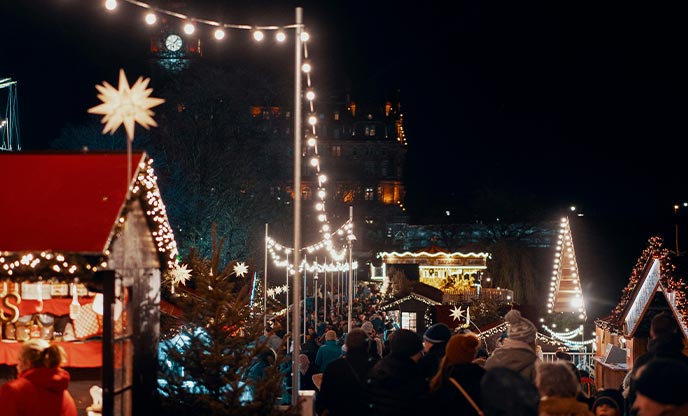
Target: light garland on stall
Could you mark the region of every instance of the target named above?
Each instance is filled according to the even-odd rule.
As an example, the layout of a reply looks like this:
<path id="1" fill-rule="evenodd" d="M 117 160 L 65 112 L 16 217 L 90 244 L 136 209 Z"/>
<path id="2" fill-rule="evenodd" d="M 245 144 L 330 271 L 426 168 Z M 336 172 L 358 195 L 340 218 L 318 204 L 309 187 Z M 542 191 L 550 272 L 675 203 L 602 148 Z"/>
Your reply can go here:
<path id="1" fill-rule="evenodd" d="M 302 69 L 306 77 L 306 90 L 304 96 L 308 102 L 309 112 L 306 121 L 310 127 L 310 131 L 306 135 L 306 143 L 312 154 L 310 165 L 314 168 L 317 178 L 317 191 L 318 201 L 315 205 L 315 209 L 319 212 L 318 220 L 321 224 L 320 231 L 323 236 L 322 240 L 299 250 L 303 252 L 310 253 L 325 248 L 336 262 L 345 259 L 346 247 L 337 252 L 331 240 L 333 235 L 346 235 L 347 243 L 356 239 L 353 233 L 353 225 L 349 220 L 333 234 L 327 217 L 325 201 L 327 193 L 324 185 L 328 177 L 321 171 L 320 160 L 317 144 L 316 124 L 318 119 L 314 107 L 315 93 L 312 86 L 311 74 L 312 64 L 309 59 L 307 44 L 310 36 L 304 31 L 301 35 L 301 41 L 303 45 L 304 61 Z M 196 31 L 196 25 L 201 24 L 214 28 L 213 35 L 216 40 L 224 40 L 226 29 L 248 30 L 253 32 L 253 36 L 256 41 L 261 41 L 264 37 L 264 31 L 275 31 L 275 39 L 280 43 L 286 40 L 285 29 L 294 29 L 296 25 L 279 26 L 275 25 L 253 25 L 228 23 L 194 17 L 174 11 L 157 7 L 148 3 L 135 0 L 121 0 L 121 1 L 146 10 L 144 20 L 148 26 L 158 23 L 157 15 L 161 14 L 176 18 L 183 22 L 182 30 L 189 36 Z M 285 263 L 276 252 L 281 251 L 287 255 L 292 250 L 268 237 L 267 243 L 274 263 L 280 267 L 286 267 Z M 112 11 L 118 7 L 118 0 L 105 0 L 104 5 L 107 10 Z"/>
<path id="2" fill-rule="evenodd" d="M 658 236 L 653 236 L 648 240 L 648 244 L 634 266 L 627 286 L 623 289 L 620 301 L 613 309 L 609 317 L 595 321 L 596 326 L 616 334 L 623 334 L 623 322 L 622 317 L 628 306 L 642 278 L 646 265 L 654 259 L 659 259 L 660 267 L 660 276 L 659 280 L 662 287 L 667 293 L 674 293 L 674 304 L 683 325 L 688 325 L 688 287 L 685 277 L 677 276 L 676 267 L 672 261 L 673 253 L 663 245 L 663 239 Z"/>
<path id="3" fill-rule="evenodd" d="M 0 253 L 0 276 L 31 276 L 46 279 L 56 275 L 78 276 L 95 272 L 108 267 L 108 258 L 111 253 L 108 248 L 101 257 L 85 256 L 72 253 L 67 254 L 59 252 L 45 251 L 38 253 Z M 144 210 L 152 230 L 153 241 L 156 246 L 161 263 L 168 269 L 173 269 L 177 263 L 178 250 L 157 183 L 157 178 L 152 167 L 153 159 L 149 158 L 140 163 L 135 183 L 132 188 L 130 195 L 130 199 L 140 198 Z M 126 217 L 126 210 L 118 218 L 104 247 L 109 247 L 114 239 L 121 235 Z"/>
<path id="4" fill-rule="evenodd" d="M 152 237 L 162 264 L 165 264 L 168 270 L 174 269 L 178 263 L 178 250 L 176 242 L 159 189 L 157 185 L 157 177 L 152 166 L 153 160 L 151 157 L 139 164 L 135 184 L 132 186 L 130 200 L 138 197 L 142 200 L 143 206 L 146 213 L 146 217 L 152 227 Z M 106 246 L 110 246 L 110 241 L 121 235 L 126 216 L 124 211 L 117 222 L 117 225 Z M 109 255 L 109 249 L 104 254 Z"/>

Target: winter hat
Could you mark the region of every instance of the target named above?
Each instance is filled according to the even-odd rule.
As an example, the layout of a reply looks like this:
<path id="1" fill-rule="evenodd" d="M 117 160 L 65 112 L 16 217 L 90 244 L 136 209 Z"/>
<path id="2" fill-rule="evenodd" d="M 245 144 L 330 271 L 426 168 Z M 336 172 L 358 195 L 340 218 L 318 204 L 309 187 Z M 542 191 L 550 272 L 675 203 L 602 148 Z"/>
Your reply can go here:
<path id="1" fill-rule="evenodd" d="M 624 400 L 621 391 L 617 389 L 606 389 L 600 391 L 596 394 L 595 399 L 593 403 L 592 408 L 593 414 L 598 406 L 605 404 L 616 409 L 617 411 L 617 415 L 624 415 Z"/>
<path id="2" fill-rule="evenodd" d="M 646 365 L 642 366 L 639 374 L 635 382 L 636 392 L 645 396 L 652 400 L 662 404 L 682 405 L 688 401 L 688 395 L 685 394 L 688 389 L 688 365 L 678 360 L 658 358 L 650 361 Z"/>
<path id="3" fill-rule="evenodd" d="M 392 334 L 389 340 L 390 354 L 398 357 L 409 358 L 423 350 L 423 347 L 421 339 L 415 332 L 407 329 L 399 329 Z"/>
<path id="4" fill-rule="evenodd" d="M 373 324 L 369 321 L 365 321 L 361 326 L 361 328 L 366 334 L 370 336 L 374 328 Z"/>
<path id="5" fill-rule="evenodd" d="M 532 322 L 525 318 L 523 318 L 518 310 L 512 309 L 505 315 L 505 319 L 508 324 L 508 337 L 512 339 L 530 344 L 535 341 L 537 329 Z"/>
<path id="6" fill-rule="evenodd" d="M 472 362 L 476 355 L 481 340 L 475 334 L 456 334 L 450 338 L 445 349 L 445 365 L 463 364 Z"/>
<path id="7" fill-rule="evenodd" d="M 423 340 L 433 344 L 444 343 L 448 342 L 452 336 L 450 328 L 446 324 L 442 323 L 436 323 L 429 327 L 425 332 L 423 336 Z"/>

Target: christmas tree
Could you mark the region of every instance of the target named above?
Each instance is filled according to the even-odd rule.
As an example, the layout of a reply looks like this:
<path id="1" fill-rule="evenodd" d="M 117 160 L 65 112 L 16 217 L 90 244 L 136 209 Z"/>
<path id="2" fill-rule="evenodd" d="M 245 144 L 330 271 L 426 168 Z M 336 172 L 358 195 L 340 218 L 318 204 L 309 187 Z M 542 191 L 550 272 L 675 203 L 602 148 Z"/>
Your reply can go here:
<path id="1" fill-rule="evenodd" d="M 261 305 L 254 307 L 249 303 L 254 280 L 244 263 L 232 262 L 223 267 L 219 264 L 221 245 L 214 242 L 212 259 L 200 258 L 195 250 L 191 252 L 187 263 L 190 270 L 183 269 L 191 278 L 187 287 L 180 287 L 163 294 L 174 305 L 175 317 L 167 315 L 161 320 L 163 339 L 161 343 L 158 390 L 160 394 L 162 414 L 189 415 L 282 415 L 297 414 L 294 407 L 279 406 L 283 394 L 285 373 L 279 369 L 289 362 L 282 349 L 274 352 L 266 343 Z M 165 288 L 187 281 L 171 275 Z"/>

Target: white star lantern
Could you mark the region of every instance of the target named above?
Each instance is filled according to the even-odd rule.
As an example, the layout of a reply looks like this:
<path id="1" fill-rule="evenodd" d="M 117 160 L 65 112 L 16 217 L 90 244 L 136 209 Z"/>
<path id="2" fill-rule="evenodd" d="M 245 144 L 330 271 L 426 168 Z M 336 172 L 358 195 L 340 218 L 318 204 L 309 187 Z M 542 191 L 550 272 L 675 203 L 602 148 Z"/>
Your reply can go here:
<path id="1" fill-rule="evenodd" d="M 470 323 L 470 310 L 469 306 L 466 310 L 466 314 L 464 316 L 461 306 L 457 307 L 454 307 L 451 312 L 450 315 L 453 319 L 459 321 L 460 323 L 463 318 L 466 322 L 460 327 L 465 328 L 469 327 Z"/>
<path id="2" fill-rule="evenodd" d="M 165 99 L 150 97 L 152 89 L 148 87 L 150 79 L 141 77 L 130 87 L 123 69 L 120 69 L 118 90 L 104 80 L 103 85 L 96 85 L 98 97 L 103 103 L 89 109 L 87 113 L 104 115 L 101 121 L 104 125 L 103 134 L 108 133 L 112 134 L 118 129 L 120 125 L 124 125 L 128 140 L 133 142 L 135 124 L 137 123 L 148 130 L 150 126 L 158 126 L 152 117 L 154 113 L 151 108 L 164 103 Z"/>
<path id="3" fill-rule="evenodd" d="M 243 277 L 247 272 L 248 274 L 248 266 L 247 266 L 242 262 L 238 262 L 233 268 L 234 272 L 236 276 Z"/>
<path id="4" fill-rule="evenodd" d="M 176 285 L 182 284 L 186 286 L 186 282 L 191 279 L 191 270 L 188 269 L 186 264 L 181 265 L 177 264 L 174 269 L 170 270 L 170 274 L 172 282 L 171 292 L 174 293 L 175 284 Z"/>

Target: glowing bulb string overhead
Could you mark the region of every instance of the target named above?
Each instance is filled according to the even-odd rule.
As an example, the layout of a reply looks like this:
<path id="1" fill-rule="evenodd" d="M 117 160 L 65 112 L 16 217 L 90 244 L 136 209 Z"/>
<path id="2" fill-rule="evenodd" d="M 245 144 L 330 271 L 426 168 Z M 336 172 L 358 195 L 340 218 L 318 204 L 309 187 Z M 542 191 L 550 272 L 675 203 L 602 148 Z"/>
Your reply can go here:
<path id="1" fill-rule="evenodd" d="M 353 231 L 353 225 L 349 219 L 333 233 L 327 217 L 325 199 L 327 195 L 325 184 L 327 177 L 321 170 L 316 131 L 317 117 L 314 107 L 315 93 L 313 89 L 311 76 L 312 64 L 308 53 L 307 42 L 310 36 L 304 31 L 300 34 L 303 47 L 304 60 L 301 68 L 306 77 L 306 89 L 304 97 L 308 102 L 309 111 L 306 120 L 310 129 L 306 135 L 306 140 L 310 155 L 310 164 L 314 169 L 317 179 L 317 195 L 315 208 L 318 213 L 317 218 L 323 238 L 318 242 L 302 248 L 300 252 L 311 253 L 317 250 L 326 249 L 335 261 L 344 260 L 346 249 L 345 243 L 338 252 L 334 247 L 331 239 L 333 235 L 345 236 L 347 243 L 355 238 Z M 141 8 L 145 9 L 144 22 L 149 25 L 155 25 L 158 21 L 158 15 L 165 15 L 181 20 L 183 32 L 188 35 L 195 33 L 198 25 L 204 25 L 213 28 L 213 37 L 219 41 L 225 39 L 227 29 L 248 30 L 253 32 L 253 38 L 257 41 L 261 41 L 265 38 L 264 31 L 270 31 L 275 32 L 275 39 L 282 44 L 286 39 L 285 29 L 294 29 L 297 25 L 256 25 L 229 23 L 201 18 L 158 7 L 147 3 L 135 0 L 105 0 L 104 4 L 106 9 L 110 11 L 117 9 L 119 1 Z M 290 249 L 268 237 L 268 244 L 273 248 L 270 252 L 275 263 L 283 265 L 277 252 L 281 250 L 286 254 Z"/>

